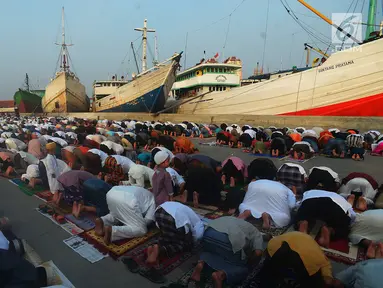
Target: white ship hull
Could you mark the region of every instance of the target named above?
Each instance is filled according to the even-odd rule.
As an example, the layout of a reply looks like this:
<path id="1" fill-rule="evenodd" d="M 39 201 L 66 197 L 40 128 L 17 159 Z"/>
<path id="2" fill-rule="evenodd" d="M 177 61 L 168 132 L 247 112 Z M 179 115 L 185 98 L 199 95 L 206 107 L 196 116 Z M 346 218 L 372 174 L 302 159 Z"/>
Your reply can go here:
<path id="1" fill-rule="evenodd" d="M 84 112 L 89 112 L 89 99 L 86 95 L 85 89 L 84 85 L 81 84 L 77 78 L 70 74 L 65 72 L 61 72 L 57 74 L 55 79 L 50 82 L 47 86 L 45 95 L 42 99 L 43 112 L 47 113 Z"/>
<path id="2" fill-rule="evenodd" d="M 178 110 L 179 114 L 207 114 L 211 115 L 222 114 L 275 115 L 321 115 L 344 116 L 383 116 L 382 102 L 383 98 L 383 38 L 348 50 L 334 53 L 322 66 L 269 81 L 257 83 L 223 92 L 215 92 L 207 94 L 180 106 Z"/>

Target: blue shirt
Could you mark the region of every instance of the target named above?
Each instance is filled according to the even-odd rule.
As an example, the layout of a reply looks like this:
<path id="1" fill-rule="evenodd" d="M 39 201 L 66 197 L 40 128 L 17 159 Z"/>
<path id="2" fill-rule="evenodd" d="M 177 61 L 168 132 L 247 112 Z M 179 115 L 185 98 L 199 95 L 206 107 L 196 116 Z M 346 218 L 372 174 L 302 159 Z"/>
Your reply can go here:
<path id="1" fill-rule="evenodd" d="M 339 280 L 348 288 L 378 288 L 382 287 L 383 279 L 383 259 L 373 259 L 361 262 L 360 262 L 339 273 L 335 278 Z"/>

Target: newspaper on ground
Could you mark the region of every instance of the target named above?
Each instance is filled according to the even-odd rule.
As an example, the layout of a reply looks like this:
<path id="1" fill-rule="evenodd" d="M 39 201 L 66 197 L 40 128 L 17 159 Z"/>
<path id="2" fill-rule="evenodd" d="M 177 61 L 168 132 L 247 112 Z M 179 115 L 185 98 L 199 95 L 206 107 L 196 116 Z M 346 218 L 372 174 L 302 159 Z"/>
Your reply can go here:
<path id="1" fill-rule="evenodd" d="M 91 245 L 82 238 L 76 235 L 62 241 L 74 251 L 90 262 L 93 263 L 97 262 L 108 256 L 101 253 Z"/>

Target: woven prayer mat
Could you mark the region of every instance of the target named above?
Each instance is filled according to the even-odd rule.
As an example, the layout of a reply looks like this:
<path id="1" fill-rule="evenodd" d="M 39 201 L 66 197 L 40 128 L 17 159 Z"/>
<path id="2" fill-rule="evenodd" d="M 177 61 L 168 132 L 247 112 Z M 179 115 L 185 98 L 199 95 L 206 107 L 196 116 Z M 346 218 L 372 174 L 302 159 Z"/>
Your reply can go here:
<path id="1" fill-rule="evenodd" d="M 211 274 L 214 271 L 211 269 L 204 269 L 201 275 L 201 281 L 198 283 L 193 282 L 190 278 L 195 268 L 193 267 L 183 275 L 176 282 L 171 284 L 167 286 L 168 288 L 177 287 L 185 287 L 192 288 L 190 287 L 207 288 L 213 288 L 214 286 L 212 281 Z M 257 266 L 252 269 L 245 280 L 240 285 L 234 286 L 229 287 L 232 288 L 256 288 L 260 287 L 260 279 L 259 277 L 261 269 L 263 268 L 264 258 L 262 258 Z M 224 285 L 223 287 L 227 288 L 230 286 Z"/>
<path id="2" fill-rule="evenodd" d="M 49 191 L 41 191 L 43 192 L 38 192 L 34 194 L 34 196 L 45 202 L 51 201 L 53 197 L 53 194 Z"/>
<path id="3" fill-rule="evenodd" d="M 159 266 L 155 267 L 160 270 L 163 275 L 167 275 L 186 261 L 201 250 L 202 245 L 198 245 L 200 246 L 195 247 L 192 251 L 180 253 L 171 258 L 164 257 L 160 259 Z M 157 236 L 144 243 L 140 245 L 128 252 L 123 255 L 123 257 L 129 257 L 134 259 L 139 266 L 140 271 L 147 271 L 151 268 L 146 265 L 147 251 L 148 247 L 158 243 L 158 238 Z"/>
<path id="4" fill-rule="evenodd" d="M 366 260 L 366 255 L 365 248 L 360 247 L 356 245 L 351 244 L 347 239 L 340 239 L 336 240 L 332 240 L 328 248 L 321 247 L 324 252 L 326 256 L 330 258 L 336 262 L 340 262 L 345 264 L 352 265 L 356 263 L 361 261 Z M 320 235 L 320 230 L 324 223 L 320 221 L 316 221 L 315 225 L 310 232 L 310 236 L 314 238 L 314 239 L 318 239 Z"/>
<path id="5" fill-rule="evenodd" d="M 306 163 L 306 162 L 311 160 L 317 157 L 315 155 L 312 157 L 308 159 L 300 160 L 295 159 L 289 155 L 288 156 L 281 158 L 280 157 L 280 161 L 287 161 L 300 164 Z"/>
<path id="6" fill-rule="evenodd" d="M 216 210 L 218 211 L 213 211 L 204 215 L 204 219 L 205 218 L 212 220 L 217 219 L 224 216 L 233 216 L 224 211 Z"/>
<path id="7" fill-rule="evenodd" d="M 361 261 L 367 260 L 365 248 L 357 246 L 358 245 L 352 245 L 347 241 L 349 248 L 347 253 L 342 252 L 338 250 L 332 249 L 331 249 L 334 245 L 333 241 L 330 244 L 330 248 L 326 248 L 321 247 L 324 252 L 328 258 L 329 258 L 336 262 L 340 262 L 349 265 L 353 265 Z"/>
<path id="8" fill-rule="evenodd" d="M 263 222 L 262 219 L 257 219 L 253 217 L 251 217 L 245 220 L 257 228 L 262 234 L 272 236 L 270 237 L 275 237 L 283 234 L 287 232 L 294 231 L 294 227 L 293 225 L 289 225 L 284 227 L 278 228 L 272 227 L 269 229 L 267 229 L 267 230 L 262 227 L 263 226 Z"/>
<path id="9" fill-rule="evenodd" d="M 15 178 L 8 181 L 18 186 L 21 191 L 25 194 L 29 196 L 32 196 L 37 193 L 47 191 L 43 186 L 39 185 L 37 185 L 33 188 L 30 187 L 24 182 L 20 179 L 19 178 Z"/>
<path id="10" fill-rule="evenodd" d="M 103 237 L 97 236 L 94 229 L 89 231 L 85 232 L 80 235 L 82 237 L 86 240 L 102 253 L 106 254 L 107 253 L 115 260 L 130 250 L 147 241 L 159 233 L 159 229 L 149 230 L 145 236 L 128 239 L 125 239 L 114 242 L 109 245 L 105 244 Z"/>

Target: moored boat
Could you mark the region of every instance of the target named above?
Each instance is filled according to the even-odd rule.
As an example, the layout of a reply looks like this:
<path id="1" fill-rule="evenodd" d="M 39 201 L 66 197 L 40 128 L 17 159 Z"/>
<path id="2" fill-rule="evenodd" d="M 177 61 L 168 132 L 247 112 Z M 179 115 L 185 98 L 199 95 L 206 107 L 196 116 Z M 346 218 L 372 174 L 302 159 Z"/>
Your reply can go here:
<path id="1" fill-rule="evenodd" d="M 90 101 L 86 94 L 85 87 L 80 81 L 78 77 L 69 69 L 69 60 L 67 47 L 70 46 L 65 43 L 64 9 L 63 7 L 62 26 L 62 39 L 60 56 L 61 60 L 60 71 L 56 73 L 54 79 L 47 85 L 45 94 L 42 100 L 42 108 L 45 113 L 49 113 L 53 112 L 57 113 L 74 112 L 88 112 L 90 107 Z"/>
<path id="2" fill-rule="evenodd" d="M 176 78 L 176 72 L 179 67 L 179 63 L 182 53 L 175 53 L 172 57 L 161 63 L 156 65 L 150 69 L 146 69 L 146 50 L 147 32 L 154 32 L 154 29 L 147 29 L 147 20 L 145 19 L 143 28 L 137 28 L 136 31 L 142 31 L 143 50 L 142 67 L 143 72 L 133 77 L 133 79 L 120 87 L 116 87 L 115 91 L 108 95 L 99 95 L 103 97 L 96 97 L 100 94 L 96 92 L 93 107 L 94 112 L 157 112 L 164 108 L 167 99 L 170 91 Z M 117 83 L 115 80 L 110 83 Z M 97 83 L 106 81 L 96 81 Z"/>
<path id="3" fill-rule="evenodd" d="M 320 116 L 324 115 L 335 116 L 383 116 L 383 109 L 381 109 L 381 103 L 383 99 L 383 47 L 382 31 L 378 33 L 370 33 L 365 42 L 358 46 L 353 46 L 349 49 L 333 53 L 326 61 L 319 66 L 300 72 L 237 88 L 222 92 L 214 92 L 198 97 L 179 106 L 177 113 L 184 114 L 207 114 L 211 115 L 222 114 L 267 115 L 283 115 Z"/>
<path id="4" fill-rule="evenodd" d="M 43 111 L 41 102 L 45 92 L 44 90 L 30 90 L 29 81 L 29 77 L 27 73 L 26 75 L 24 87 L 20 88 L 14 95 L 14 108 L 18 110 L 19 113 L 42 113 Z"/>

